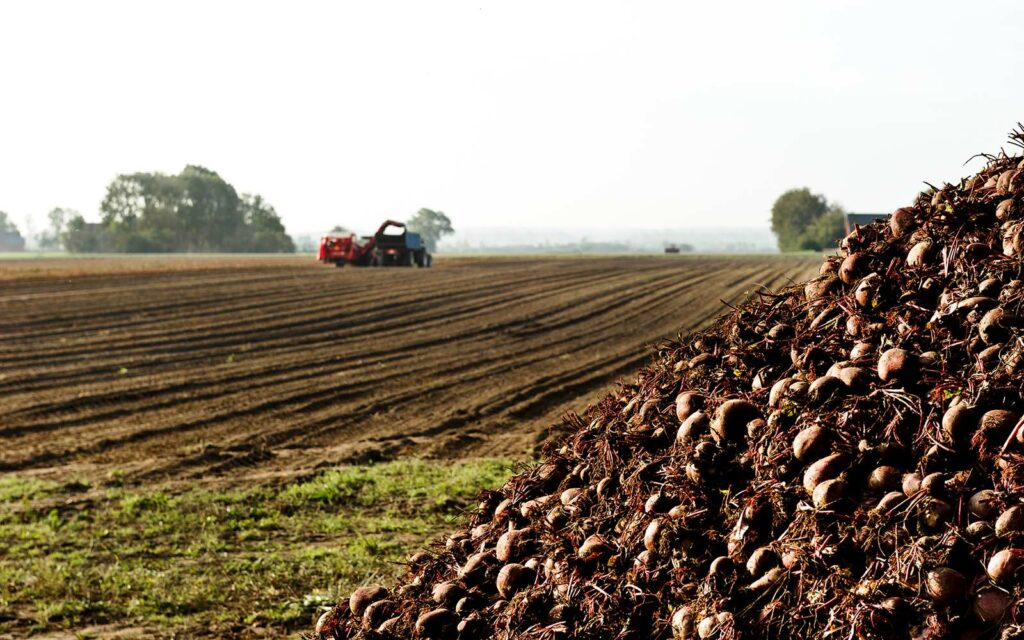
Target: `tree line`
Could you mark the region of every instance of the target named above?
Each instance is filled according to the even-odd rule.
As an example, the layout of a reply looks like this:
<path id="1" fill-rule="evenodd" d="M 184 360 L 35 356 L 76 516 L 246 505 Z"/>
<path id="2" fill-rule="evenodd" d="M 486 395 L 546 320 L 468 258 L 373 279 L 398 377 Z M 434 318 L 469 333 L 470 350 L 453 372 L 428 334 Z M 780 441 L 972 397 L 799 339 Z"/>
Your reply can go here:
<path id="1" fill-rule="evenodd" d="M 100 207 L 101 223 L 90 223 L 77 211 L 57 207 L 48 213 L 48 228 L 37 236 L 38 246 L 45 249 L 63 248 L 71 252 L 227 252 L 290 253 L 297 249 L 275 210 L 261 195 L 241 194 L 215 172 L 200 166 L 190 165 L 177 175 L 143 172 L 119 175 L 109 185 Z M 806 188 L 788 190 L 776 200 L 771 210 L 771 225 L 781 251 L 821 250 L 833 247 L 844 232 L 844 211 L 841 206 Z M 434 252 L 439 239 L 454 232 L 451 221 L 443 212 L 423 208 L 408 220 L 408 228 L 421 234 L 430 251 Z M 0 251 L 18 251 L 25 247 L 25 239 L 7 214 L 0 210 Z M 344 227 L 336 226 L 332 233 L 350 233 Z"/>
<path id="2" fill-rule="evenodd" d="M 142 172 L 118 175 L 108 186 L 100 206 L 101 222 L 89 223 L 78 211 L 57 207 L 47 214 L 47 228 L 34 237 L 40 249 L 64 249 L 70 252 L 124 252 L 128 253 L 223 252 L 288 253 L 295 252 L 295 244 L 287 233 L 276 210 L 260 195 L 240 193 L 215 172 L 200 166 L 190 165 L 177 175 Z M 18 251 L 24 249 L 26 240 L 8 214 L 0 210 L 0 251 Z"/>
<path id="3" fill-rule="evenodd" d="M 62 225 L 60 236 L 65 249 L 74 252 L 256 252 L 260 253 L 295 252 L 295 247 L 274 208 L 259 195 L 237 193 L 234 187 L 213 171 L 200 166 L 190 165 L 176 175 L 157 173 L 136 173 L 119 175 L 109 185 L 100 207 L 101 223 L 87 223 L 81 215 L 57 210 L 51 213 L 51 227 Z"/>
<path id="4" fill-rule="evenodd" d="M 177 175 L 141 172 L 118 175 L 108 186 L 100 206 L 101 222 L 87 222 L 83 215 L 72 209 L 57 207 L 48 212 L 46 230 L 31 235 L 39 249 L 64 250 L 76 253 L 101 252 L 119 253 L 220 252 L 288 253 L 296 252 L 296 243 L 287 233 L 276 210 L 262 196 L 238 192 L 216 172 L 197 165 L 189 165 Z M 443 211 L 422 208 L 407 221 L 408 228 L 421 234 L 430 251 L 434 253 L 438 240 L 454 232 L 451 221 Z M 19 251 L 25 248 L 26 240 L 8 214 L 0 210 L 0 251 Z M 299 237 L 302 250 L 315 251 L 315 238 Z M 350 233 L 343 226 L 336 226 L 331 233 Z"/>

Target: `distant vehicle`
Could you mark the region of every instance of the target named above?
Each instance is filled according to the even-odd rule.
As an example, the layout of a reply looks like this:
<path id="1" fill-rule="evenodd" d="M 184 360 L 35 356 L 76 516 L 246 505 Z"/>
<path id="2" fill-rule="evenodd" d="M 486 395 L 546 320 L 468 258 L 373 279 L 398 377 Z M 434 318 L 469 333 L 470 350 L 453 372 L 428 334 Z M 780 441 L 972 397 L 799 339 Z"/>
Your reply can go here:
<path id="1" fill-rule="evenodd" d="M 680 248 L 674 244 L 670 244 L 665 247 L 664 252 L 667 254 L 680 254 Z"/>
<path id="2" fill-rule="evenodd" d="M 321 262 L 335 264 L 338 268 L 348 264 L 356 266 L 406 266 L 429 267 L 432 263 L 432 258 L 422 240 L 420 234 L 408 231 L 404 223 L 388 220 L 381 225 L 373 236 L 363 236 L 361 244 L 354 233 L 344 236 L 327 235 L 321 238 L 317 258 Z"/>

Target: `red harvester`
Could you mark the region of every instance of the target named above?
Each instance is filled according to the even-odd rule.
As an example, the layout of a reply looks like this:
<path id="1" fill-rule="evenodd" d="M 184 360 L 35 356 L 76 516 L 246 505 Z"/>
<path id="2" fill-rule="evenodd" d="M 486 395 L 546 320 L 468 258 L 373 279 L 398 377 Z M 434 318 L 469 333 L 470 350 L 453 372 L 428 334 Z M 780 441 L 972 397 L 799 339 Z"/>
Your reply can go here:
<path id="1" fill-rule="evenodd" d="M 343 236 L 325 236 L 321 238 L 317 258 L 321 262 L 332 263 L 339 267 L 349 264 L 357 266 L 410 266 L 431 267 L 432 259 L 423 242 L 420 234 L 408 231 L 404 223 L 388 220 L 381 225 L 373 236 L 363 236 L 361 245 L 354 234 Z"/>

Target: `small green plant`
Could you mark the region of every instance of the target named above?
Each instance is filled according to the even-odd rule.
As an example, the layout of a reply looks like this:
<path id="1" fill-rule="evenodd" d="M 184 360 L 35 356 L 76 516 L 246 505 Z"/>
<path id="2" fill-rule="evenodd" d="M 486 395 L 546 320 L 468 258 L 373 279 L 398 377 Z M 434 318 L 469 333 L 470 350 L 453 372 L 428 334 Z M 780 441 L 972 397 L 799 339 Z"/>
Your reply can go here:
<path id="1" fill-rule="evenodd" d="M 136 516 L 146 511 L 151 511 L 164 509 L 168 506 L 169 500 L 168 496 L 162 493 L 136 494 L 132 493 L 123 497 L 120 502 L 121 507 L 124 512 L 131 515 Z"/>
<path id="2" fill-rule="evenodd" d="M 40 499 L 56 492 L 59 487 L 58 483 L 32 478 L 23 478 L 16 476 L 0 477 L 0 503 L 15 501 Z"/>
<path id="3" fill-rule="evenodd" d="M 123 471 L 119 469 L 111 469 L 107 474 L 107 485 L 114 487 L 119 487 L 123 485 Z"/>

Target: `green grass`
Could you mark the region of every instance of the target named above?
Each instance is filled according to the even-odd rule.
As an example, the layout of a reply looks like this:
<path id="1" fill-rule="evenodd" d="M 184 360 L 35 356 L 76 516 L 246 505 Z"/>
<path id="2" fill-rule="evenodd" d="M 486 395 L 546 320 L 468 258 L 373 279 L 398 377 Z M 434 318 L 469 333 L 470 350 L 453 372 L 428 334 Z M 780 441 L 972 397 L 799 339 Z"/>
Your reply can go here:
<path id="1" fill-rule="evenodd" d="M 117 488 L 82 494 L 89 486 L 78 483 L 59 485 L 17 476 L 0 477 L 0 631 L 39 631 L 109 623 L 155 627 L 190 627 L 189 635 L 227 633 L 249 624 L 273 628 L 281 635 L 307 630 L 318 609 L 366 581 L 386 580 L 400 571 L 400 563 L 410 552 L 450 528 L 473 503 L 480 489 L 498 486 L 511 472 L 508 461 L 484 460 L 455 464 L 409 460 L 366 466 L 352 466 L 328 471 L 310 480 L 286 486 L 215 492 L 198 487 L 175 495 L 154 488 L 135 490 Z M 85 505 L 65 506 L 75 493 L 89 497 Z"/>
<path id="2" fill-rule="evenodd" d="M 14 500 L 30 500 L 44 497 L 53 493 L 58 489 L 59 484 L 32 478 L 23 478 L 15 476 L 0 477 L 0 503 L 8 503 Z"/>

